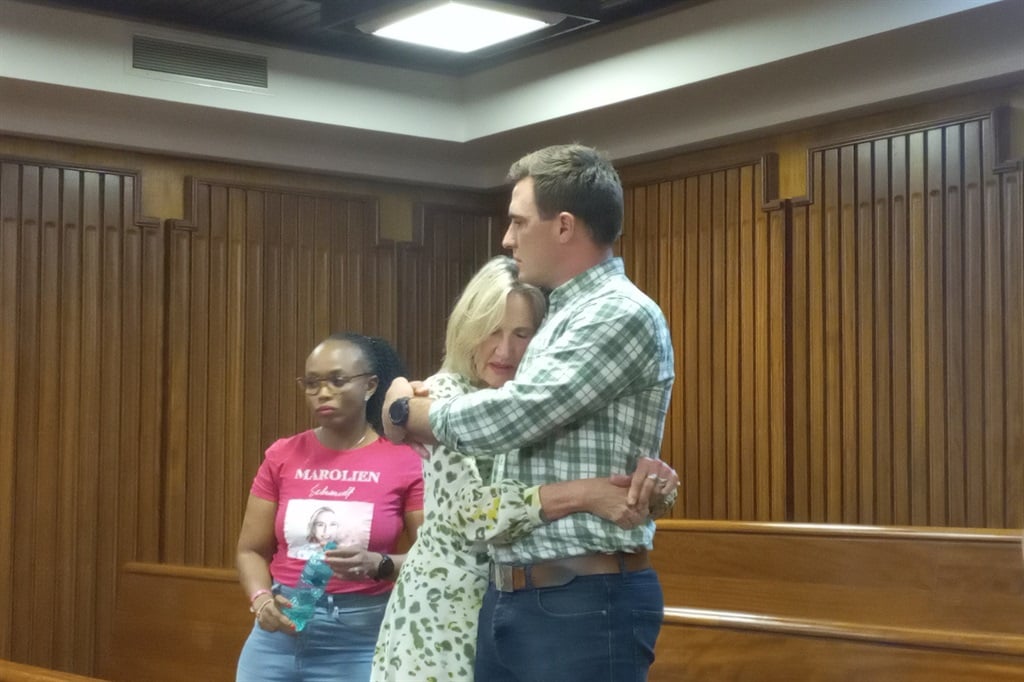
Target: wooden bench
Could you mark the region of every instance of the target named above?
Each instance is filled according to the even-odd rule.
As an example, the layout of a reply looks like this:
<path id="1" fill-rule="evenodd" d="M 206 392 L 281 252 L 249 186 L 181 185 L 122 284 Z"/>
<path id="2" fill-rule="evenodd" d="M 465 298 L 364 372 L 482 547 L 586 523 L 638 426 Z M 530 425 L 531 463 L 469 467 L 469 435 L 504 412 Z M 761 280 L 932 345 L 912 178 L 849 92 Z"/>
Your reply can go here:
<path id="1" fill-rule="evenodd" d="M 811 682 L 836 680 L 861 682 L 1024 681 L 1024 574 L 1018 532 L 669 521 L 659 523 L 653 560 L 665 590 L 666 615 L 650 679 L 654 682 Z M 148 564 L 127 564 L 120 573 L 113 641 L 100 658 L 99 675 L 118 682 L 175 682 L 188 679 L 231 682 L 239 650 L 253 623 L 233 571 Z"/>
<path id="2" fill-rule="evenodd" d="M 129 563 L 124 566 L 119 577 L 112 641 L 99 657 L 97 668 L 101 675 L 117 682 L 180 682 L 184 680 L 201 680 L 205 682 L 233 682 L 239 652 L 254 623 L 234 569 L 214 569 L 157 564 Z"/>
<path id="3" fill-rule="evenodd" d="M 712 681 L 789 682 L 842 680 L 880 682 L 1024 680 L 1024 576 L 1018 532 L 670 521 L 660 523 L 653 558 L 665 589 L 666 615 L 650 679 L 654 682 Z"/>

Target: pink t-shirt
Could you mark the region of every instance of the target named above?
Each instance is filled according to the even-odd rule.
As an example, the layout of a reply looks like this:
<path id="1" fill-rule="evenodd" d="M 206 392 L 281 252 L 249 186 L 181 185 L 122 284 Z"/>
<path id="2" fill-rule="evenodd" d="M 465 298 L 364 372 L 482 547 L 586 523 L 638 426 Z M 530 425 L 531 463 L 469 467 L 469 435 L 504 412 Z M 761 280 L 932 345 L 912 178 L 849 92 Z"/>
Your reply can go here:
<path id="1" fill-rule="evenodd" d="M 251 495 L 277 503 L 275 530 L 278 544 L 270 566 L 271 573 L 276 581 L 288 586 L 295 586 L 306 560 L 321 546 L 332 539 L 340 545 L 357 545 L 375 552 L 393 552 L 404 525 L 403 514 L 423 509 L 422 463 L 418 454 L 406 445 L 396 445 L 382 438 L 361 448 L 342 451 L 331 450 L 321 445 L 313 430 L 275 441 L 269 448 L 251 487 Z M 329 593 L 359 592 L 365 594 L 385 594 L 393 587 L 390 581 L 343 581 L 333 577 L 326 588 Z"/>

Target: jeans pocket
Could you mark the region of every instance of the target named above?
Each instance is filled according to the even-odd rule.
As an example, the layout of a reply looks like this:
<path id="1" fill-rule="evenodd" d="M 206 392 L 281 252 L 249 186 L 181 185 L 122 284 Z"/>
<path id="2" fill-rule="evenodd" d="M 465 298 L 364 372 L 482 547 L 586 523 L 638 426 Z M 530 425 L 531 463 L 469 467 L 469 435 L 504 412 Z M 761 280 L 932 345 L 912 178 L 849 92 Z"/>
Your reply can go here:
<path id="1" fill-rule="evenodd" d="M 386 603 L 377 605 L 354 607 L 335 607 L 330 615 L 332 620 L 338 625 L 354 631 L 374 631 L 379 628 L 385 614 Z"/>
<path id="2" fill-rule="evenodd" d="M 663 611 L 635 610 L 632 612 L 633 618 L 633 636 L 635 644 L 634 650 L 637 664 L 651 665 L 654 660 L 654 649 L 663 621 Z"/>
<path id="3" fill-rule="evenodd" d="M 605 615 L 608 611 L 608 595 L 602 584 L 589 583 L 581 578 L 577 578 L 563 586 L 536 589 L 535 594 L 537 606 L 540 611 L 549 616 L 565 618 L 578 617 L 589 617 Z"/>

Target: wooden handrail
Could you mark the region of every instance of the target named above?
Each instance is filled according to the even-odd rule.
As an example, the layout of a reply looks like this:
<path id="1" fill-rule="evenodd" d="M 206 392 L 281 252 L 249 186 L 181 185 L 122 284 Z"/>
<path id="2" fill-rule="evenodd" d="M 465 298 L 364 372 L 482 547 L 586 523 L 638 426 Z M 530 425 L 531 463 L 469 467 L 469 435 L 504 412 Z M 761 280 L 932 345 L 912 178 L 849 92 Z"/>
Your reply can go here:
<path id="1" fill-rule="evenodd" d="M 17 663 L 11 661 L 0 659 L 0 682 L 102 682 L 101 678 L 88 677 L 75 674 Z"/>
<path id="2" fill-rule="evenodd" d="M 971 653 L 987 653 L 1018 656 L 1024 656 L 1024 636 L 998 633 L 971 632 L 887 626 L 815 619 L 769 616 L 760 614 L 695 608 L 666 607 L 664 624 L 751 631 L 799 636 L 850 640 L 890 645 Z"/>

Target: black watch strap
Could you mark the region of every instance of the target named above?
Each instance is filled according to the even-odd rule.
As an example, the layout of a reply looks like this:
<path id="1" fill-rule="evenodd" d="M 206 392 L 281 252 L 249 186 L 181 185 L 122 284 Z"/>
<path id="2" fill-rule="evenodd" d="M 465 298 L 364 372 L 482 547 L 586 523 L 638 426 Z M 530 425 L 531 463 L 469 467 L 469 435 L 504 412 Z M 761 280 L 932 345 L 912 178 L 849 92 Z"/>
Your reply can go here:
<path id="1" fill-rule="evenodd" d="M 375 580 L 383 580 L 389 578 L 394 574 L 395 568 L 394 562 L 388 554 L 381 552 L 381 559 L 378 565 Z"/>

